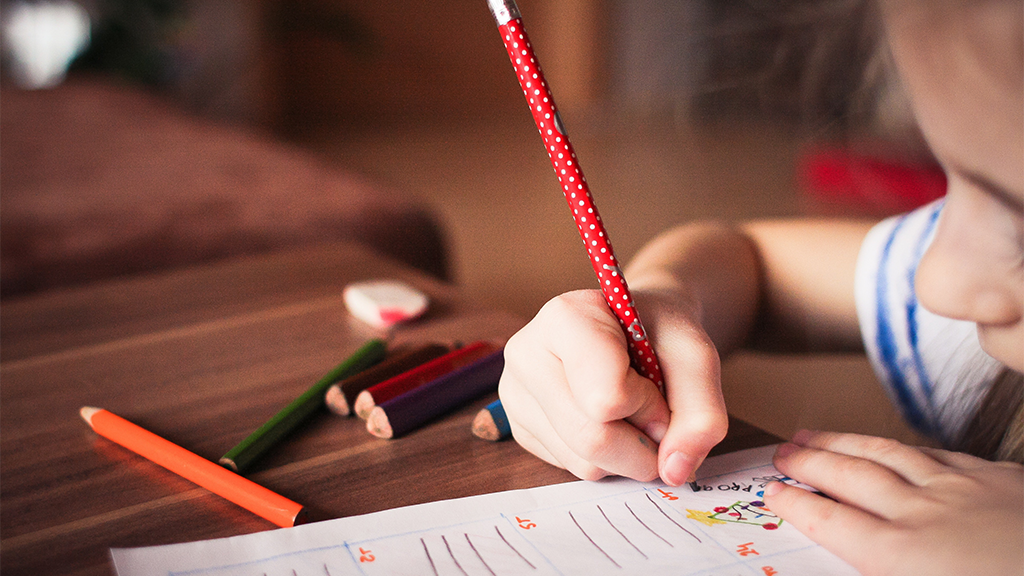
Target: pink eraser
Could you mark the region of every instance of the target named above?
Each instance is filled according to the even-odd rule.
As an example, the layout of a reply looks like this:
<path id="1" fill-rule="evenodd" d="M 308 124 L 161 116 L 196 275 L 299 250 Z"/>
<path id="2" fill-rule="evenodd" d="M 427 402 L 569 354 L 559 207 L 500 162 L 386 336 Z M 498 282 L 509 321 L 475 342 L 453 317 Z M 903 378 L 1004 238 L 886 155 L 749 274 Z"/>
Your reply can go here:
<path id="1" fill-rule="evenodd" d="M 343 296 L 346 307 L 352 315 L 376 327 L 386 327 L 418 317 L 426 311 L 429 302 L 428 297 L 420 291 L 402 282 L 394 280 L 381 280 L 354 283 L 344 287 Z"/>

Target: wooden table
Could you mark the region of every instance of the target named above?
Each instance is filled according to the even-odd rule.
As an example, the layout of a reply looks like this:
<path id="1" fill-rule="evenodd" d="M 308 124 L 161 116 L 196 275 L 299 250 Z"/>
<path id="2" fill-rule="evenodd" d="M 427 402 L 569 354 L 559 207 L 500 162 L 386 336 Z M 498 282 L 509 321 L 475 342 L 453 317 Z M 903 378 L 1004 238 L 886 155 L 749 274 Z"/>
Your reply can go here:
<path id="1" fill-rule="evenodd" d="M 393 343 L 507 338 L 525 322 L 518 317 L 473 306 L 452 287 L 402 267 L 354 244 L 341 244 L 238 260 L 166 274 L 120 280 L 3 303 L 0 309 L 0 431 L 0 570 L 4 574 L 110 574 L 108 548 L 152 545 L 242 534 L 274 528 L 270 523 L 239 508 L 94 434 L 77 413 L 83 404 L 106 408 L 214 461 L 366 340 L 384 335 L 346 314 L 341 291 L 350 281 L 397 277 L 429 293 L 434 304 L 426 317 L 392 332 Z M 513 442 L 488 443 L 469 434 L 472 416 L 494 397 L 482 399 L 401 439 L 386 441 L 368 435 L 361 421 L 322 413 L 294 433 L 255 467 L 249 478 L 308 507 L 312 522 L 436 500 L 569 481 L 573 476 L 528 455 Z M 719 453 L 775 441 L 770 435 L 737 420 Z"/>

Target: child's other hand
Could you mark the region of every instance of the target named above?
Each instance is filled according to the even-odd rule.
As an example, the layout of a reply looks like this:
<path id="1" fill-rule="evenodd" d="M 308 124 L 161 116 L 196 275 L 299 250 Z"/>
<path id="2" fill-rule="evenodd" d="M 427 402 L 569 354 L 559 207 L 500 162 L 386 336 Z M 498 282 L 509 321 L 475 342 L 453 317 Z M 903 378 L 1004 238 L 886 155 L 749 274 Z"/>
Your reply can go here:
<path id="1" fill-rule="evenodd" d="M 799 431 L 791 444 L 781 445 L 774 460 L 778 471 L 827 493 L 834 501 L 795 487 L 774 483 L 765 492 L 765 503 L 779 516 L 865 574 L 1021 574 L 1024 570 L 1024 467 L 1009 462 L 994 463 L 965 454 L 933 449 L 918 449 L 890 440 L 857 435 Z"/>
<path id="2" fill-rule="evenodd" d="M 698 325 L 677 323 L 660 331 L 659 337 L 672 343 L 663 350 L 654 342 L 666 380 L 667 401 L 652 382 L 631 369 L 626 337 L 599 290 L 566 293 L 548 302 L 531 322 L 509 340 L 505 348 L 506 366 L 498 389 L 516 440 L 525 448 L 547 462 L 564 468 L 581 478 L 591 480 L 615 474 L 645 481 L 659 476 L 672 485 L 680 485 L 727 432 L 727 416 L 721 395 L 718 354 Z"/>

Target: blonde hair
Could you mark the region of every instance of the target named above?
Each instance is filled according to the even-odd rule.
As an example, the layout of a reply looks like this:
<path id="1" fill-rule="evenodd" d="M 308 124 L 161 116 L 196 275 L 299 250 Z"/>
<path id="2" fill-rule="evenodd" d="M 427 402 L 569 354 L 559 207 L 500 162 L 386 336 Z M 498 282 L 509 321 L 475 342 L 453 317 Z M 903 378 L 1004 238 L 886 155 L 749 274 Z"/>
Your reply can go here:
<path id="1" fill-rule="evenodd" d="M 767 4 L 743 2 L 718 5 L 708 33 L 712 51 L 709 74 L 701 91 L 707 103 L 701 111 L 754 107 L 760 113 L 796 119 L 802 127 L 817 134 L 824 132 L 831 138 L 860 135 L 866 132 L 899 140 L 919 141 L 911 111 L 885 41 L 878 8 L 873 0 L 780 0 Z"/>
<path id="2" fill-rule="evenodd" d="M 954 448 L 986 459 L 1024 463 L 1024 375 L 1006 368 L 998 376 L 991 386 L 967 427 L 959 445 Z"/>

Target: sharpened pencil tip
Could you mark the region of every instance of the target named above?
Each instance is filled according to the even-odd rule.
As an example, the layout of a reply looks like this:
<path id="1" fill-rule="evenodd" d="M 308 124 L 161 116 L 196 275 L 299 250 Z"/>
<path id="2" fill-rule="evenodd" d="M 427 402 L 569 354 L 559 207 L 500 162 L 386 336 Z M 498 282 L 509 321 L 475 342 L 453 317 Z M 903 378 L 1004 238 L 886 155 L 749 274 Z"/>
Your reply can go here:
<path id="1" fill-rule="evenodd" d="M 235 462 L 231 459 L 226 457 L 219 458 L 219 464 L 238 474 L 238 468 Z"/>
<path id="2" fill-rule="evenodd" d="M 92 416 L 103 409 L 87 406 L 83 406 L 80 410 L 80 415 L 85 422 L 92 426 Z"/>

